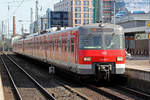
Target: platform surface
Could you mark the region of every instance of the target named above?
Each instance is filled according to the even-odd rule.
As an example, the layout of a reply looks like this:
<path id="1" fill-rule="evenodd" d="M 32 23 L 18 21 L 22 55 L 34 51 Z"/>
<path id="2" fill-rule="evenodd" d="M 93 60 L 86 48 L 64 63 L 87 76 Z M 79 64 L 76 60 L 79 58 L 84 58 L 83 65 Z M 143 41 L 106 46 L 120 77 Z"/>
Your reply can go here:
<path id="1" fill-rule="evenodd" d="M 130 77 L 136 79 L 138 79 L 148 81 L 150 82 L 150 68 L 149 57 L 141 56 L 132 56 L 132 58 L 131 59 L 127 59 L 126 62 L 126 74 Z"/>
<path id="2" fill-rule="evenodd" d="M 131 59 L 127 59 L 126 62 L 126 68 L 132 69 L 145 71 L 150 72 L 150 62 L 149 57 L 145 56 L 132 56 L 132 58 Z"/>
<path id="3" fill-rule="evenodd" d="M 3 88 L 1 76 L 1 71 L 0 74 L 0 100 L 4 100 L 4 97 Z"/>

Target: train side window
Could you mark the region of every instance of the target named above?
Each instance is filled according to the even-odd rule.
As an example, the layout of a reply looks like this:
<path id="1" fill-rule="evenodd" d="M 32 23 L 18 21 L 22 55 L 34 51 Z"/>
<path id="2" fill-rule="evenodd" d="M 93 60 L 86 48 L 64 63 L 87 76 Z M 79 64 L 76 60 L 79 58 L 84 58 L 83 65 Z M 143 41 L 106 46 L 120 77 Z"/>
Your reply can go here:
<path id="1" fill-rule="evenodd" d="M 74 52 L 74 39 L 71 39 L 71 52 Z"/>

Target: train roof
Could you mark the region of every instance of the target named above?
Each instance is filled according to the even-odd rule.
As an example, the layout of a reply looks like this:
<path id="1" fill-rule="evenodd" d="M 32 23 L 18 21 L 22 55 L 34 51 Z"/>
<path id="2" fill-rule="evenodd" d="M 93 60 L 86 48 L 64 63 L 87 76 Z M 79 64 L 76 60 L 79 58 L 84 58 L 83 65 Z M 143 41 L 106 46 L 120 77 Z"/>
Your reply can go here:
<path id="1" fill-rule="evenodd" d="M 38 37 L 51 34 L 55 34 L 62 33 L 68 31 L 79 30 L 79 34 L 86 34 L 88 30 L 89 29 L 94 28 L 102 28 L 107 30 L 108 29 L 112 29 L 110 34 L 112 34 L 113 30 L 116 34 L 123 34 L 125 33 L 121 31 L 123 31 L 123 29 L 120 25 L 116 25 L 107 23 L 103 24 L 104 26 L 101 27 L 100 24 L 101 23 L 93 23 L 95 24 L 91 24 L 80 26 L 74 27 L 64 30 L 66 29 L 62 30 L 56 31 L 45 33 L 47 34 L 42 34 L 38 35 L 37 33 L 32 35 L 27 36 L 25 39 L 27 39 L 27 40 L 32 38 L 34 36 Z"/>
<path id="2" fill-rule="evenodd" d="M 81 26 L 79 27 L 91 28 L 95 28 L 95 27 L 99 28 L 101 24 L 102 25 L 105 25 L 102 27 L 106 28 L 105 27 L 109 28 L 108 27 L 112 28 L 116 27 L 114 28 L 118 28 L 118 26 L 122 27 L 120 25 L 116 25 L 108 23 L 91 23 L 93 24 L 89 24 Z"/>
<path id="3" fill-rule="evenodd" d="M 95 24 L 91 24 L 82 26 L 79 27 L 79 32 L 80 34 L 84 34 L 88 33 L 88 30 L 94 28 L 101 28 L 101 32 L 103 30 L 105 32 L 109 32 L 111 35 L 112 33 L 119 34 L 124 34 L 123 27 L 119 25 L 116 25 L 108 23 L 102 24 L 104 23 L 93 23 Z"/>

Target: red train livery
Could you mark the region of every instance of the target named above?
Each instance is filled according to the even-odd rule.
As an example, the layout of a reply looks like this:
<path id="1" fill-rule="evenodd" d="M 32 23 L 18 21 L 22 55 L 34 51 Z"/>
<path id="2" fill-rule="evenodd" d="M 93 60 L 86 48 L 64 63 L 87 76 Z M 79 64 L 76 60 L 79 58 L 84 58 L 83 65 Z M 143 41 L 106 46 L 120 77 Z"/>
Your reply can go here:
<path id="1" fill-rule="evenodd" d="M 89 76 L 90 75 L 97 77 L 99 79 L 103 78 L 108 80 L 111 75 L 120 74 L 124 74 L 125 72 L 125 45 L 123 28 L 121 26 L 110 24 L 101 24 L 97 23 L 95 24 L 86 25 L 59 31 L 51 32 L 45 34 L 37 35 L 32 35 L 25 37 L 27 38 L 17 40 L 13 42 L 13 51 L 17 53 L 21 54 L 37 59 L 50 63 L 58 67 L 59 68 L 72 72 L 76 74 Z"/>

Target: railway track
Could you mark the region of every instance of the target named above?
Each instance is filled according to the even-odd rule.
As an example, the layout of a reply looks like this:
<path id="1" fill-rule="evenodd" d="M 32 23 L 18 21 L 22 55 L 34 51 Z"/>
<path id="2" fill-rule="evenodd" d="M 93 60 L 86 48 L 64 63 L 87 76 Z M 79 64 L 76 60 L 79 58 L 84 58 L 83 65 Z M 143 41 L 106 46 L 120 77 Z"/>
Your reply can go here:
<path id="1" fill-rule="evenodd" d="M 24 78 L 24 81 L 28 81 L 30 84 L 30 86 L 38 88 L 39 92 L 41 93 L 38 93 L 43 95 L 40 95 L 41 97 L 38 98 L 43 98 L 43 100 L 44 100 L 44 98 L 42 96 L 46 97 L 45 98 L 45 99 L 50 100 L 56 100 L 54 96 L 53 95 L 48 93 L 44 88 L 45 87 L 43 87 L 31 76 L 23 69 L 15 62 L 9 57 L 6 55 L 4 56 L 6 57 L 2 56 L 4 57 L 0 56 L 0 57 L 4 66 L 6 69 L 10 79 L 15 90 L 15 95 L 17 96 L 15 96 L 17 100 L 24 100 L 29 97 L 23 96 L 27 94 L 23 94 L 23 91 L 20 90 L 22 89 L 19 89 L 20 83 L 23 84 L 19 81 L 22 81 L 18 78 Z M 31 81 L 33 81 L 31 82 L 33 83 L 29 82 L 29 79 Z M 12 64 L 14 65 L 16 65 L 12 67 Z M 17 76 L 22 76 L 20 77 L 19 77 Z M 11 64 L 11 68 L 10 66 Z M 14 67 L 16 66 L 16 68 Z M 25 77 L 21 77 L 23 76 Z M 28 85 L 29 87 L 29 85 L 28 83 Z"/>
<path id="2" fill-rule="evenodd" d="M 137 91 L 134 90 L 130 91 L 132 90 L 128 88 L 128 89 L 121 86 L 116 86 L 116 85 L 113 87 L 108 87 L 102 86 L 104 87 L 92 85 L 90 84 L 88 84 L 84 83 L 81 87 L 81 85 L 79 82 L 80 86 L 78 86 L 76 87 L 78 88 L 74 88 L 77 86 L 72 86 L 66 84 L 66 82 L 64 83 L 60 81 L 59 81 L 55 83 L 59 84 L 65 88 L 73 93 L 74 93 L 80 97 L 85 100 L 99 100 L 98 97 L 98 95 L 103 98 L 100 99 L 105 99 L 104 96 L 105 98 L 106 96 L 106 100 L 108 99 L 108 100 L 112 99 L 115 100 L 113 99 L 120 100 L 127 100 L 125 99 L 132 100 L 142 100 L 142 99 L 146 100 L 150 100 L 149 95 L 144 93 L 141 93 Z M 72 84 L 76 84 L 74 83 L 69 83 Z M 104 97 L 102 97 L 103 95 Z M 81 88 L 83 89 L 80 89 Z"/>
<path id="3" fill-rule="evenodd" d="M 121 86 L 116 86 L 116 88 L 127 92 L 129 93 L 137 96 L 144 99 L 145 100 L 150 100 L 150 94 L 149 94 L 135 90 L 127 87 Z"/>
<path id="4" fill-rule="evenodd" d="M 55 81 L 56 84 L 60 84 L 58 85 L 61 86 L 65 88 L 65 89 L 69 91 L 73 94 L 79 98 L 75 99 L 76 100 L 92 100 L 92 99 L 81 93 L 77 91 L 71 87 L 62 83 L 58 81 L 53 78 L 52 81 Z M 41 80 L 39 79 L 44 80 L 41 78 L 39 78 L 37 74 L 36 73 L 32 73 L 31 77 L 34 78 L 35 78 L 35 80 L 39 81 Z M 8 58 L 15 63 L 18 62 L 14 60 L 16 59 L 12 56 L 9 57 L 8 55 Z M 52 95 L 56 98 L 54 99 L 59 99 L 57 100 L 61 99 L 57 96 L 56 95 L 53 91 Z M 42 88 L 47 87 L 45 90 L 45 91 L 50 92 L 49 90 L 51 89 L 48 89 L 48 86 L 45 86 Z M 44 84 L 48 82 L 41 82 L 41 84 L 45 83 L 43 84 L 46 85 Z M 65 97 L 65 95 L 61 96 L 63 95 L 59 96 L 62 97 L 60 96 Z M 51 78 L 50 80 L 47 81 L 51 82 Z M 74 97 L 71 99 L 74 100 Z M 67 99 L 68 98 L 64 99 L 67 100 Z M 30 71 L 29 73 L 31 74 Z M 36 72 L 39 73 L 41 72 Z M 61 92 L 60 90 L 59 92 Z"/>
<path id="5" fill-rule="evenodd" d="M 139 100 L 150 100 L 150 95 L 145 93 L 134 90 L 123 86 L 106 87 L 100 87 L 92 85 L 87 85 L 87 87 L 95 91 L 108 97 L 110 97 L 108 98 L 115 100 L 113 99 L 118 100 L 128 100 L 132 99 L 130 100 L 136 100 L 134 99 Z"/>
<path id="6" fill-rule="evenodd" d="M 80 83 L 80 81 L 73 78 L 73 79 L 69 77 L 69 79 L 66 79 L 68 80 L 70 79 L 71 80 L 74 82 L 76 83 L 74 84 L 79 84 L 81 85 L 82 83 L 82 87 L 86 88 L 82 91 L 90 89 L 91 90 L 99 94 L 100 95 L 102 95 L 109 99 L 114 100 L 150 100 L 150 95 L 146 93 L 135 90 L 127 87 L 115 84 L 114 86 L 114 84 L 110 84 L 110 86 L 108 83 L 104 84 L 104 83 L 101 85 L 100 86 L 95 84 L 93 86 L 93 83 L 86 83 L 81 81 Z"/>

